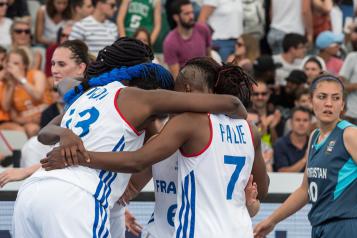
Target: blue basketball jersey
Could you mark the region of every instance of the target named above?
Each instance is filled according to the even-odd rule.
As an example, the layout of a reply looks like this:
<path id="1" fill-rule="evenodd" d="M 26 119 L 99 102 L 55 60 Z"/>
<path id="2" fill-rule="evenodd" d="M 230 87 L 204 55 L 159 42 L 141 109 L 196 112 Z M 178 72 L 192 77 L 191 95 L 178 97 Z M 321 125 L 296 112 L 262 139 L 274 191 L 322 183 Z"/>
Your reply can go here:
<path id="1" fill-rule="evenodd" d="M 352 158 L 344 146 L 343 133 L 346 128 L 354 125 L 346 121 L 340 121 L 327 138 L 320 143 L 317 143 L 320 134 L 320 130 L 316 130 L 312 137 L 307 167 L 308 187 L 309 196 L 312 207 L 308 216 L 312 226 L 316 226 L 324 223 L 338 219 L 342 219 L 357 218 L 357 165 Z"/>

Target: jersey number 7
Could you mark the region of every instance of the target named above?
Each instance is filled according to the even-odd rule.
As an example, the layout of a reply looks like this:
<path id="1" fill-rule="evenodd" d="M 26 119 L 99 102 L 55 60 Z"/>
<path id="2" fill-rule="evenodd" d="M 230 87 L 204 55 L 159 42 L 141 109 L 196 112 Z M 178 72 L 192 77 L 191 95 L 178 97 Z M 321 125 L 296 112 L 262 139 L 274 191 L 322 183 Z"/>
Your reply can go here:
<path id="1" fill-rule="evenodd" d="M 233 156 L 225 155 L 224 158 L 224 163 L 227 164 L 232 165 L 236 165 L 236 167 L 232 175 L 228 184 L 227 189 L 226 199 L 228 200 L 232 200 L 233 191 L 235 187 L 236 182 L 237 182 L 241 171 L 244 165 L 245 165 L 246 157 L 240 156 Z"/>

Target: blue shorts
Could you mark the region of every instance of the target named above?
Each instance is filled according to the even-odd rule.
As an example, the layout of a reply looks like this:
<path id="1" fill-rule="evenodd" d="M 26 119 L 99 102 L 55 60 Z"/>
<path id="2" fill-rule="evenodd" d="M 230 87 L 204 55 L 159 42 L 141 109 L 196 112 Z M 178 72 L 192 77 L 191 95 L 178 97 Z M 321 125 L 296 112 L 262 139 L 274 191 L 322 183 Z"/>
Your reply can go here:
<path id="1" fill-rule="evenodd" d="M 355 218 L 353 219 L 342 219 L 335 221 L 330 222 L 317 226 L 312 227 L 312 232 L 311 237 L 314 238 L 347 238 L 356 237 L 357 235 L 357 219 Z"/>

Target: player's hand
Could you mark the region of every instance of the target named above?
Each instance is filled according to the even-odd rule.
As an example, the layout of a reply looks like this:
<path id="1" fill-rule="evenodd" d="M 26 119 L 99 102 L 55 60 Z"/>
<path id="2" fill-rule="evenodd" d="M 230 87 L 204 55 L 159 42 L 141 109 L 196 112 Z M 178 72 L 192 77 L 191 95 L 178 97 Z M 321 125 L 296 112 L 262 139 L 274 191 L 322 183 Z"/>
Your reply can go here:
<path id="1" fill-rule="evenodd" d="M 60 145 L 61 153 L 62 157 L 66 160 L 66 164 L 69 166 L 75 165 L 79 165 L 80 163 L 78 156 L 78 152 L 80 152 L 84 157 L 85 162 L 89 163 L 90 162 L 90 158 L 87 152 L 84 147 L 83 143 L 80 137 L 79 137 L 70 130 L 64 130 L 60 137 Z"/>
<path id="2" fill-rule="evenodd" d="M 0 173 L 0 187 L 4 187 L 7 183 L 15 181 L 23 180 L 24 179 L 28 176 L 26 171 L 25 168 L 10 168 Z"/>
<path id="3" fill-rule="evenodd" d="M 263 238 L 267 235 L 274 229 L 275 225 L 275 224 L 268 216 L 268 218 L 257 224 L 254 228 L 254 238 Z"/>
<path id="4" fill-rule="evenodd" d="M 62 155 L 61 149 L 60 147 L 56 147 L 46 155 L 46 158 L 45 158 L 40 161 L 42 168 L 43 168 L 47 171 L 53 170 L 56 169 L 62 169 L 68 166 L 68 164 L 65 159 Z"/>
<path id="5" fill-rule="evenodd" d="M 139 236 L 142 230 L 142 226 L 141 225 L 137 223 L 136 219 L 126 208 L 125 213 L 125 223 L 127 231 L 131 233 L 136 236 Z"/>
<path id="6" fill-rule="evenodd" d="M 257 202 L 257 196 L 258 194 L 257 185 L 254 181 L 253 183 L 253 175 L 250 175 L 249 181 L 248 182 L 245 188 L 246 203 L 248 207 L 256 202 Z"/>

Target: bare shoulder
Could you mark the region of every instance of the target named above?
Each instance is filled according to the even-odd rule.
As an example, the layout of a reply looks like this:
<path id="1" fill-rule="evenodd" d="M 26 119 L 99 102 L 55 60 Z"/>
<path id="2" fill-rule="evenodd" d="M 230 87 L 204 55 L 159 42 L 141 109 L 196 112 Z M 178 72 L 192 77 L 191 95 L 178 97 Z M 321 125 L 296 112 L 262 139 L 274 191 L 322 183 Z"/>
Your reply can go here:
<path id="1" fill-rule="evenodd" d="M 356 141 L 357 135 L 357 127 L 355 127 L 351 126 L 351 127 L 346 128 L 343 134 L 344 142 L 346 145 L 349 144 L 353 145 L 357 145 L 357 139 Z"/>

